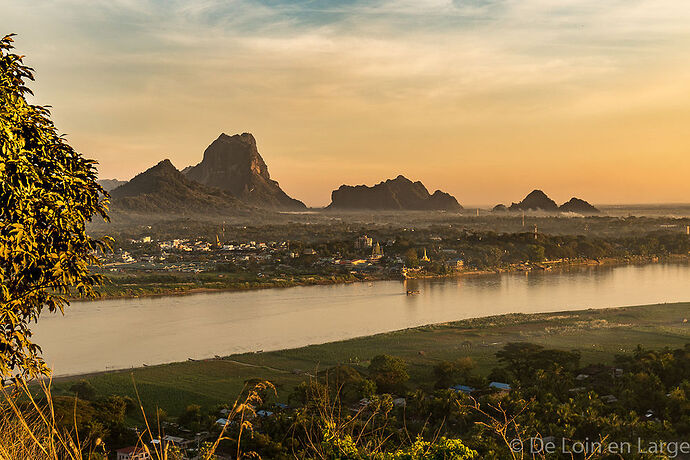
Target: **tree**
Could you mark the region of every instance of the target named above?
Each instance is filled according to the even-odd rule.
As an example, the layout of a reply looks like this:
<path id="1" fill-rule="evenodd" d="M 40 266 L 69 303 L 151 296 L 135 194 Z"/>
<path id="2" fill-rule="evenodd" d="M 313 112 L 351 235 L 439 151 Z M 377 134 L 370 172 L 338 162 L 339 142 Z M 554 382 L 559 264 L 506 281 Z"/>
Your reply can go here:
<path id="1" fill-rule="evenodd" d="M 200 425 L 201 421 L 202 414 L 201 410 L 201 406 L 195 404 L 191 404 L 186 407 L 185 411 L 178 419 L 179 423 L 184 426 L 190 428 L 194 429 L 198 429 Z"/>
<path id="2" fill-rule="evenodd" d="M 409 268 L 415 268 L 419 266 L 419 261 L 418 257 L 417 250 L 413 248 L 411 248 L 406 251 L 405 256 L 405 266 Z"/>
<path id="3" fill-rule="evenodd" d="M 0 39 L 0 357 L 0 378 L 46 374 L 50 371 L 40 356 L 40 347 L 31 341 L 30 322 L 37 321 L 43 309 L 63 312 L 69 295 L 91 296 L 102 278 L 89 272 L 88 266 L 97 263 L 95 251 L 107 249 L 107 240 L 101 241 L 88 237 L 85 223 L 97 215 L 107 220 L 107 195 L 97 182 L 96 162 L 85 158 L 70 147 L 54 126 L 47 108 L 29 104 L 25 97 L 33 92 L 24 84 L 33 79 L 33 69 L 24 65 L 22 56 L 13 54 L 12 35 Z"/>
<path id="4" fill-rule="evenodd" d="M 75 394 L 79 398 L 83 400 L 94 400 L 96 396 L 96 390 L 89 381 L 82 379 L 77 382 L 68 389 Z"/>
<path id="5" fill-rule="evenodd" d="M 387 355 L 378 355 L 373 358 L 369 366 L 369 374 L 376 384 L 379 391 L 384 392 L 392 392 L 403 389 L 403 385 L 409 378 L 405 361 L 400 358 Z"/>
<path id="6" fill-rule="evenodd" d="M 446 361 L 442 361 L 435 366 L 434 367 L 434 374 L 436 378 L 436 388 L 448 388 L 455 384 L 463 384 L 468 385 L 471 379 L 474 380 L 471 374 L 475 366 L 474 361 L 468 357 L 462 357 L 452 362 Z"/>

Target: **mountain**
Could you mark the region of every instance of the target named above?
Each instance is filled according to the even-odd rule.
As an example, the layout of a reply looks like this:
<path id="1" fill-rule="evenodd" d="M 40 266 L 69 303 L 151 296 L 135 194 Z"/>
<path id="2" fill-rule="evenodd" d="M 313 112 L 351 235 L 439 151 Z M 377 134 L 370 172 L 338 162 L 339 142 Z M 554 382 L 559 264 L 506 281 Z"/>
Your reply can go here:
<path id="1" fill-rule="evenodd" d="M 503 204 L 497 204 L 492 210 L 492 212 L 507 212 L 508 210 L 508 208 Z"/>
<path id="2" fill-rule="evenodd" d="M 223 133 L 204 150 L 203 160 L 199 164 L 184 169 L 183 172 L 187 178 L 207 186 L 217 188 L 227 192 L 245 203 L 255 206 L 267 208 L 289 210 L 297 210 L 306 209 L 304 203 L 288 196 L 280 187 L 278 183 L 270 178 L 267 166 L 258 151 L 255 139 L 252 134 L 246 133 L 229 136 Z"/>
<path id="3" fill-rule="evenodd" d="M 247 210 L 248 207 L 226 192 L 201 185 L 188 179 L 174 167 L 170 160 L 166 159 L 138 175 L 128 182 L 110 191 L 112 208 L 128 211 L 154 213 L 173 213 L 224 212 L 242 210 Z"/>
<path id="4" fill-rule="evenodd" d="M 556 212 L 559 210 L 558 205 L 541 190 L 534 190 L 525 197 L 521 202 L 512 204 L 508 209 L 512 211 L 521 210 L 539 210 L 549 212 Z"/>
<path id="5" fill-rule="evenodd" d="M 371 187 L 360 185 L 355 186 L 343 185 L 332 192 L 331 203 L 326 209 L 351 210 L 437 210 L 458 211 L 463 209 L 452 195 L 438 190 L 431 196 L 421 181 L 413 182 L 399 174 L 397 178 L 387 180 Z"/>
<path id="6" fill-rule="evenodd" d="M 115 179 L 101 179 L 97 181 L 100 186 L 106 191 L 108 192 L 128 182 L 126 181 L 122 181 Z"/>
<path id="7" fill-rule="evenodd" d="M 597 214 L 601 212 L 598 209 L 586 201 L 575 197 L 573 197 L 567 202 L 560 206 L 559 209 L 562 212 L 572 212 L 580 214 Z"/>

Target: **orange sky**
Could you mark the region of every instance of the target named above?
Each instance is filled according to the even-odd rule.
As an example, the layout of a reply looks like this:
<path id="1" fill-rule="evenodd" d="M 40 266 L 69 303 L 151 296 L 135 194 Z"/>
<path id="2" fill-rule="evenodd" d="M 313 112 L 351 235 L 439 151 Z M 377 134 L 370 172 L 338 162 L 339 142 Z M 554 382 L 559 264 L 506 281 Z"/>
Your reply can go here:
<path id="1" fill-rule="evenodd" d="M 405 0 L 358 2 L 265 2 L 233 1 L 162 2 L 141 0 L 29 2 L 2 1 L 1 32 L 18 32 L 17 49 L 36 70 L 36 102 L 51 105 L 57 126 L 81 152 L 100 161 L 101 177 L 126 179 L 167 157 L 179 168 L 199 162 L 204 148 L 221 133 L 253 132 L 272 175 L 289 194 L 314 206 L 328 204 L 331 190 L 342 184 L 374 183 L 401 174 L 449 192 L 465 205 L 518 201 L 533 188 L 542 188 L 560 203 L 575 195 L 596 203 L 690 202 L 690 60 L 690 10 L 684 0 L 520 0 Z"/>

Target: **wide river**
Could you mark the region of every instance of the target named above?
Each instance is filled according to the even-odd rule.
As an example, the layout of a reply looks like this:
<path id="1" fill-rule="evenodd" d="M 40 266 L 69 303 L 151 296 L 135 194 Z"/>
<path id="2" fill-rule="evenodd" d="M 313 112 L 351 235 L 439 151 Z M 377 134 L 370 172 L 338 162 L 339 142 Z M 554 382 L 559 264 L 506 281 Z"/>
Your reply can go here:
<path id="1" fill-rule="evenodd" d="M 202 293 L 182 296 L 73 302 L 64 316 L 44 314 L 35 328 L 35 339 L 43 348 L 45 358 L 57 375 L 77 374 L 186 360 L 190 357 L 200 359 L 249 351 L 282 349 L 322 343 L 434 323 L 515 312 L 528 313 L 690 301 L 690 264 L 653 264 L 641 266 L 591 267 L 549 272 L 471 276 L 449 279 L 390 281 L 235 292 Z M 406 288 L 421 290 L 419 295 L 406 295 Z"/>

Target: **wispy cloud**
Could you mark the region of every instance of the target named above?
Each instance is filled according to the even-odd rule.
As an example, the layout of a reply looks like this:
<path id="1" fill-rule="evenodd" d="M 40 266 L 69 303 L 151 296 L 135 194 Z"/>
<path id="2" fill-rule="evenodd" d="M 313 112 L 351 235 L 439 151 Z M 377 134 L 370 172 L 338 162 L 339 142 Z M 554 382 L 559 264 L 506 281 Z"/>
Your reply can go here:
<path id="1" fill-rule="evenodd" d="M 527 120 L 537 124 L 560 122 L 560 130 L 593 117 L 626 117 L 688 108 L 677 102 L 690 88 L 678 76 L 690 74 L 685 57 L 690 49 L 690 11 L 685 0 L 381 0 L 369 1 L 73 0 L 20 2 L 0 0 L 1 29 L 20 33 L 19 45 L 39 71 L 37 98 L 55 105 L 57 117 L 85 148 L 96 146 L 104 168 L 118 175 L 132 174 L 168 151 L 181 166 L 197 159 L 202 144 L 220 128 L 261 131 L 268 146 L 309 159 L 316 165 L 328 150 L 335 155 L 347 150 L 338 146 L 353 132 L 369 143 L 376 136 L 371 127 L 407 141 L 386 144 L 415 169 L 415 141 L 409 131 L 411 127 L 430 130 L 444 139 L 445 156 L 454 157 L 453 142 L 472 152 L 487 148 L 495 155 L 509 159 L 515 142 L 496 147 L 473 137 L 493 129 L 506 130 Z M 352 155 L 363 157 L 383 148 L 385 139 L 370 149 L 354 147 Z M 272 172 L 291 172 L 288 160 L 276 159 Z M 547 138 L 534 140 L 536 151 L 547 145 Z M 132 161 L 125 167 L 117 163 L 123 156 Z M 170 141 L 173 133 L 184 139 Z"/>

